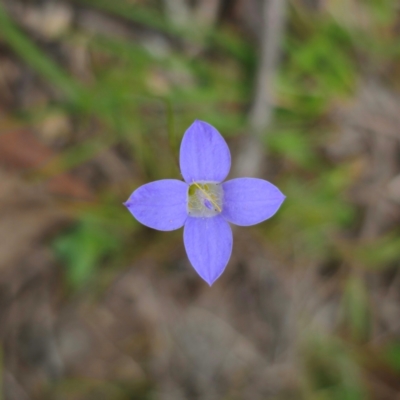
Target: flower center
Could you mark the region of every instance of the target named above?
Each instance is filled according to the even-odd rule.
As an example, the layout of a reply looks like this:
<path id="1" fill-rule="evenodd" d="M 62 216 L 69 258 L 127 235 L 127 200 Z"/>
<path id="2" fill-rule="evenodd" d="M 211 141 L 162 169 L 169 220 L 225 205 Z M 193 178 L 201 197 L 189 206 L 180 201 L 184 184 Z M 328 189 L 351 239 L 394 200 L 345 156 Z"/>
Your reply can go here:
<path id="1" fill-rule="evenodd" d="M 221 185 L 219 184 L 207 182 L 194 182 L 189 186 L 188 195 L 188 203 L 187 207 L 189 215 L 193 217 L 212 217 L 220 213 L 222 210 L 223 190 Z"/>

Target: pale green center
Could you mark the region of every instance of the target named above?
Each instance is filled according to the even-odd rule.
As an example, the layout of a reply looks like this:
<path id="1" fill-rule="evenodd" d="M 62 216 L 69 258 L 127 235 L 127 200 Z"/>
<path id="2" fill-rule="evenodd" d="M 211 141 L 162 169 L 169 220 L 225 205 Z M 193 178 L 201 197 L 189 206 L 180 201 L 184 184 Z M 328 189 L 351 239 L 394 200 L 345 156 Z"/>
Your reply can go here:
<path id="1" fill-rule="evenodd" d="M 194 182 L 189 186 L 187 207 L 189 215 L 195 217 L 212 217 L 218 214 L 222 211 L 223 195 L 223 190 L 221 184 L 206 182 Z"/>

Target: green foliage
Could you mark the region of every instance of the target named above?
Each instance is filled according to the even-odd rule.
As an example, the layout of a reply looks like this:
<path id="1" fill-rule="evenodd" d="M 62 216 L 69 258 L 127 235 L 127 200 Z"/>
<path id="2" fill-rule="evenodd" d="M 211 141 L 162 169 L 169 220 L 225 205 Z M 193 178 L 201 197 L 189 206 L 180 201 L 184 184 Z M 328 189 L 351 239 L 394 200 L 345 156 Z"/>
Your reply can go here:
<path id="1" fill-rule="evenodd" d="M 286 238 L 300 245 L 296 246 L 307 259 L 331 257 L 332 237 L 341 229 L 352 225 L 355 218 L 355 208 L 347 202 L 344 195 L 353 182 L 350 165 L 345 164 L 333 167 L 327 162 L 320 150 L 326 145 L 326 132 L 332 129 L 326 121 L 326 115 L 337 101 L 351 95 L 355 89 L 357 71 L 351 35 L 333 19 L 327 16 L 317 18 L 310 14 L 292 14 L 290 29 L 285 45 L 286 53 L 277 84 L 279 107 L 276 114 L 275 129 L 271 129 L 265 140 L 268 150 L 281 161 L 285 163 L 286 176 L 283 180 L 283 190 L 287 197 L 284 211 L 280 217 L 279 226 L 274 227 L 271 237 Z M 275 230 L 280 232 L 277 236 Z"/>
<path id="2" fill-rule="evenodd" d="M 56 239 L 53 244 L 54 249 L 57 255 L 64 263 L 66 267 L 66 275 L 69 282 L 74 288 L 78 288 L 82 285 L 88 282 L 88 280 L 94 273 L 106 256 L 113 256 L 120 247 L 120 241 L 107 228 L 104 224 L 96 223 L 88 220 L 84 220 L 78 224 L 75 228 Z"/>
<path id="3" fill-rule="evenodd" d="M 398 6 L 397 0 L 366 0 L 366 5 L 371 16 L 378 24 L 382 26 L 386 26 L 391 24 L 395 22 L 396 15 L 396 11 L 395 11 Z"/>
<path id="4" fill-rule="evenodd" d="M 400 374 L 400 342 L 395 342 L 391 343 L 384 349 L 383 354 L 383 356 L 385 360 L 390 366 L 393 370 L 399 374 Z"/>
<path id="5" fill-rule="evenodd" d="M 350 242 L 340 244 L 341 249 L 344 258 L 354 263 L 375 271 L 385 268 L 389 265 L 397 264 L 400 256 L 400 238 L 394 234 L 388 234 L 390 235 L 383 236 L 375 240 L 366 241 L 355 244 Z"/>
<path id="6" fill-rule="evenodd" d="M 308 135 L 305 133 L 293 130 L 294 131 L 279 131 L 271 132 L 266 138 L 266 142 L 270 152 L 276 153 L 279 157 L 283 157 L 296 166 L 304 168 L 313 169 L 318 162 L 313 151 Z"/>
<path id="7" fill-rule="evenodd" d="M 322 336 L 317 334 L 309 338 L 304 349 L 305 392 L 308 400 L 364 400 L 368 399 L 366 391 L 363 388 L 360 369 L 355 359 L 345 344 L 334 338 Z"/>
<path id="8" fill-rule="evenodd" d="M 287 59 L 282 68 L 278 83 L 279 92 L 281 97 L 281 103 L 293 113 L 303 120 L 314 118 L 323 114 L 336 98 L 350 94 L 353 90 L 356 82 L 356 64 L 353 58 L 352 43 L 348 34 L 334 21 L 330 19 L 315 19 L 308 17 L 302 20 L 294 20 L 293 34 L 287 36 L 286 45 Z"/>
<path id="9" fill-rule="evenodd" d="M 150 385 L 146 382 L 141 383 L 121 382 L 113 382 L 91 379 L 66 379 L 57 383 L 48 388 L 48 391 L 43 400 L 66 399 L 72 399 L 103 400 L 113 399 L 114 400 L 152 400 L 153 398 Z M 59 397 L 59 393 L 62 393 L 62 397 Z"/>
<path id="10" fill-rule="evenodd" d="M 68 98 L 77 100 L 81 95 L 79 86 L 75 80 L 69 76 L 52 60 L 36 47 L 29 38 L 19 30 L 7 15 L 0 3 L 0 35 L 15 51 L 23 60 L 35 70 L 42 75 L 45 80 L 51 83 L 65 94 Z"/>
<path id="11" fill-rule="evenodd" d="M 280 217 L 279 222 L 270 233 L 269 237 L 296 243 L 296 257 L 302 256 L 309 260 L 317 258 L 323 259 L 331 255 L 332 243 L 333 236 L 342 228 L 350 225 L 354 218 L 354 209 L 343 197 L 343 193 L 349 184 L 349 175 L 346 168 L 338 169 L 326 169 L 320 168 L 314 177 L 307 174 L 306 179 L 299 176 L 289 178 L 283 182 L 284 192 L 287 196 L 284 206 L 284 211 Z"/>
<path id="12" fill-rule="evenodd" d="M 5 387 L 3 379 L 4 379 L 4 361 L 3 346 L 0 346 L 0 400 L 4 400 Z"/>
<path id="13" fill-rule="evenodd" d="M 66 72 L 24 32 L 15 25 L 0 6 L 0 37 L 21 59 L 64 96 L 53 102 L 31 110 L 23 116 L 30 121 L 56 107 L 71 116 L 79 134 L 90 132 L 82 139 L 73 139 L 60 155 L 36 172 L 38 179 L 45 179 L 83 164 L 111 146 L 121 146 L 135 169 L 134 180 L 117 185 L 104 182 L 97 194 L 97 201 L 74 209 L 76 225 L 57 237 L 53 244 L 54 251 L 65 267 L 65 274 L 71 287 L 77 290 L 112 266 L 116 266 L 121 257 L 128 257 L 140 247 L 138 238 L 143 232 L 121 204 L 133 189 L 146 181 L 180 176 L 177 162 L 180 139 L 188 125 L 196 118 L 211 122 L 228 138 L 248 130 L 246 111 L 251 104 L 257 48 L 227 25 L 204 31 L 194 24 L 178 28 L 165 19 L 160 8 L 136 4 L 127 0 L 73 0 L 79 4 L 99 9 L 124 21 L 161 33 L 171 40 L 158 49 L 139 40 L 135 41 L 73 30 L 62 39 L 70 46 L 84 38 L 90 57 L 90 80 L 84 82 Z M 381 269 L 398 264 L 400 253 L 400 240 L 397 232 L 375 240 L 357 243 L 337 238 L 339 232 L 357 225 L 356 209 L 345 197 L 354 180 L 350 164 L 345 161 L 336 166 L 326 160 L 323 150 L 328 132 L 333 130 L 328 117 L 334 104 L 353 95 L 360 70 L 359 60 L 388 60 L 400 56 L 400 47 L 394 27 L 394 0 L 368 0 L 363 4 L 370 13 L 370 34 L 357 27 L 344 27 L 330 14 L 297 13 L 292 6 L 281 68 L 276 83 L 276 110 L 274 123 L 266 134 L 264 142 L 267 152 L 279 167 L 274 181 L 287 196 L 281 212 L 263 227 L 270 246 L 280 245 L 302 267 L 302 261 L 328 260 L 334 255 L 357 271 Z M 322 337 L 313 332 L 303 354 L 306 400 L 364 400 L 368 398 L 362 387 L 361 367 L 349 346 L 333 337 Z M 347 341 L 360 343 L 367 339 L 370 331 L 370 309 L 368 292 L 363 280 L 352 271 L 344 284 L 340 314 Z M 78 384 L 74 380 L 61 390 L 97 396 L 104 391 L 111 398 L 131 398 L 121 388 L 114 385 Z M 397 342 L 384 351 L 384 358 L 397 371 L 400 367 L 400 350 Z"/>
<path id="14" fill-rule="evenodd" d="M 107 0 L 74 0 L 76 3 L 97 8 L 122 18 L 145 26 L 151 28 L 156 29 L 169 34 L 177 34 L 182 33 L 177 29 L 174 26 L 164 19 L 161 13 L 156 10 L 136 5 L 126 0 L 119 0 L 111 2 Z"/>
<path id="15" fill-rule="evenodd" d="M 348 329 L 352 339 L 356 341 L 368 339 L 370 327 L 370 318 L 368 294 L 364 283 L 360 276 L 351 276 L 347 281 L 344 290 L 344 294 L 342 304 L 342 321 Z"/>

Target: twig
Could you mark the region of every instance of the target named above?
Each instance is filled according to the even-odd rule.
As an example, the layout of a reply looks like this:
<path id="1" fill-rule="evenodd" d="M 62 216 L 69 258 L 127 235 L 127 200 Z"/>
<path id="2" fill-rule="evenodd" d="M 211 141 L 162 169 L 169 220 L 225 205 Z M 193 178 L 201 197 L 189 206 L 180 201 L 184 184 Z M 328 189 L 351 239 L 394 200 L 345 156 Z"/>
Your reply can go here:
<path id="1" fill-rule="evenodd" d="M 286 0 L 264 0 L 262 12 L 262 27 L 260 47 L 260 56 L 255 85 L 255 92 L 253 105 L 249 113 L 250 136 L 246 137 L 246 142 L 239 158 L 237 165 L 237 169 L 240 175 L 250 176 L 254 176 L 262 167 L 264 157 L 262 144 L 260 142 L 263 134 L 270 123 L 273 110 L 273 86 L 281 52 L 281 45 L 284 29 L 286 17 Z"/>
<path id="2" fill-rule="evenodd" d="M 190 21 L 192 12 L 187 1 L 185 0 L 164 0 L 164 6 L 166 14 L 169 20 L 175 25 L 179 27 L 183 27 L 191 22 Z"/>
<path id="3" fill-rule="evenodd" d="M 220 0 L 201 0 L 198 4 L 194 11 L 196 19 L 200 26 L 205 27 L 213 27 L 217 19 L 220 8 Z"/>

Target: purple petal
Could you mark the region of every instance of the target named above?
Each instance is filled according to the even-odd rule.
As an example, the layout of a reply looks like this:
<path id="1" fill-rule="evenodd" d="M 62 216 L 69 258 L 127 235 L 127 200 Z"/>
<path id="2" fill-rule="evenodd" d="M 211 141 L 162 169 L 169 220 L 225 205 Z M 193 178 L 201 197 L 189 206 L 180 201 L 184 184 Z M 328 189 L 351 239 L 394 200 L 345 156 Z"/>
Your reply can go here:
<path id="1" fill-rule="evenodd" d="M 181 172 L 185 181 L 189 183 L 200 181 L 221 182 L 225 179 L 229 172 L 231 163 L 230 151 L 224 139 L 214 127 L 207 123 L 202 121 L 196 120 L 186 131 L 182 140 L 180 151 L 180 164 Z"/>
<path id="2" fill-rule="evenodd" d="M 183 226 L 187 218 L 187 200 L 188 184 L 178 180 L 167 179 L 153 182 L 144 185 L 135 190 L 125 204 L 128 209 L 137 220 L 143 224 L 151 228 L 163 231 L 169 231 L 177 229 Z"/>
<path id="3" fill-rule="evenodd" d="M 220 216 L 208 218 L 198 218 L 188 217 L 184 230 L 184 243 L 188 257 L 192 265 L 200 276 L 203 279 L 211 286 L 215 281 L 223 272 L 229 260 L 231 253 L 233 240 L 230 225 Z"/>
<path id="4" fill-rule="evenodd" d="M 222 214 L 229 222 L 242 226 L 247 226 L 259 223 L 271 217 L 276 213 L 283 202 L 285 197 L 278 188 L 269 182 L 261 179 L 251 178 L 238 178 L 226 182 L 222 184 L 224 194 L 224 198 Z"/>

